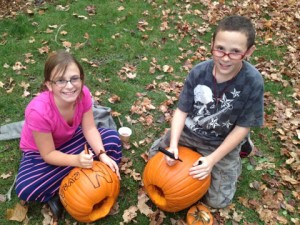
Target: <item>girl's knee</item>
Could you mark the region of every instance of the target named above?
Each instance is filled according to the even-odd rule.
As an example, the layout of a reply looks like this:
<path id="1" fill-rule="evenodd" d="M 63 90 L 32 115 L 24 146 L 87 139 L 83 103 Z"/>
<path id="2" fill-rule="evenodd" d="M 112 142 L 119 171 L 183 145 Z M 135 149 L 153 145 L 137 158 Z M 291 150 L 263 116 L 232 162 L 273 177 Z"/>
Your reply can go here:
<path id="1" fill-rule="evenodd" d="M 107 143 L 112 142 L 120 145 L 121 143 L 121 142 L 118 132 L 115 130 L 103 128 L 100 128 L 99 130 L 102 140 L 104 144 Z"/>

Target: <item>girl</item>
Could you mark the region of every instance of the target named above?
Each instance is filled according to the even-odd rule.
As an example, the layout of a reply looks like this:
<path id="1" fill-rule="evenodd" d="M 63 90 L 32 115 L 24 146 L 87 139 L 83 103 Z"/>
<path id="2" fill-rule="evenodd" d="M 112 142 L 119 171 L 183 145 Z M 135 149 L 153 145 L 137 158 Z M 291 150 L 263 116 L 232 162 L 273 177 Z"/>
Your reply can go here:
<path id="1" fill-rule="evenodd" d="M 16 191 L 19 198 L 26 202 L 29 201 L 48 202 L 54 216 L 54 218 L 58 218 L 62 211 L 62 206 L 57 194 L 62 180 L 69 172 L 74 167 L 91 168 L 94 159 L 99 160 L 106 164 L 120 177 L 118 165 L 122 156 L 120 139 L 116 131 L 108 129 L 102 128 L 97 129 L 94 122 L 92 107 L 92 98 L 89 90 L 84 84 L 84 73 L 82 67 L 78 62 L 70 53 L 63 51 L 59 51 L 50 55 L 45 63 L 44 72 L 44 79 L 42 92 L 29 103 L 25 111 L 25 122 L 21 134 L 20 147 L 23 153 L 18 173 L 16 184 Z M 88 144 L 89 154 L 85 154 L 83 149 L 87 141 Z"/>

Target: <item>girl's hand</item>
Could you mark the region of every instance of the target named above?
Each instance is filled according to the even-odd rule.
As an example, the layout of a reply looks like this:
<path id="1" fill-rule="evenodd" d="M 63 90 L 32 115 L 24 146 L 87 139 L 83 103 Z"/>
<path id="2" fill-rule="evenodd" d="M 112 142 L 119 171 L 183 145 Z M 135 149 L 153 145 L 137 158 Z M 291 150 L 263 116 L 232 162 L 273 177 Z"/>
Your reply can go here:
<path id="1" fill-rule="evenodd" d="M 193 178 L 201 180 L 205 179 L 211 172 L 212 168 L 213 168 L 213 164 L 210 162 L 208 157 L 200 157 L 193 165 L 189 170 L 189 176 L 190 174 Z M 200 165 L 199 166 L 199 161 L 201 161 Z"/>
<path id="2" fill-rule="evenodd" d="M 119 168 L 116 162 L 108 156 L 106 155 L 108 154 L 104 153 L 99 156 L 99 160 L 107 165 L 111 168 L 113 172 L 115 172 L 120 180 L 121 180 L 120 174 L 119 172 Z"/>
<path id="3" fill-rule="evenodd" d="M 84 168 L 92 168 L 93 164 L 93 155 L 91 151 L 90 150 L 88 155 L 87 153 L 86 155 L 85 150 L 83 151 L 78 155 L 78 159 L 79 167 Z"/>
<path id="4" fill-rule="evenodd" d="M 175 165 L 177 162 L 177 160 L 173 159 L 166 155 L 165 154 L 165 159 L 168 165 L 171 166 Z M 175 155 L 173 156 L 177 159 L 179 157 L 178 152 L 178 148 L 176 147 L 171 148 L 171 147 L 168 149 L 166 150 L 169 151 Z"/>

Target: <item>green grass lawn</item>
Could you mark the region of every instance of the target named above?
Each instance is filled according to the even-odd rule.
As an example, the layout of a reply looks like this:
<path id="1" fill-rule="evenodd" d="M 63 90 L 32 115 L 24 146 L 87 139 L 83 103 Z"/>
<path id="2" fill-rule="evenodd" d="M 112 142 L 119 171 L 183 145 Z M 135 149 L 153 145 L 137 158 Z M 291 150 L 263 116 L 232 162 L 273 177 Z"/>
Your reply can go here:
<path id="1" fill-rule="evenodd" d="M 299 127 L 299 66 L 295 60 L 297 52 L 293 50 L 299 33 L 299 18 L 290 14 L 288 19 L 283 15 L 278 15 L 273 12 L 273 5 L 240 4 L 230 1 L 227 6 L 198 1 L 185 1 L 165 0 L 151 1 L 133 0 L 69 1 L 65 0 L 36 5 L 32 1 L 28 1 L 30 12 L 25 10 L 10 18 L 0 18 L 0 125 L 22 120 L 26 105 L 38 93 L 43 77 L 43 68 L 48 52 L 64 48 L 69 49 L 82 64 L 86 74 L 86 84 L 99 103 L 112 108 L 115 113 L 120 113 L 119 118 L 114 117 L 116 124 L 120 127 L 120 121 L 133 129 L 130 149 L 124 149 L 124 156 L 129 158 L 134 163 L 130 169 L 142 174 L 145 164 L 141 154 L 145 153 L 155 139 L 160 136 L 169 125 L 168 116 L 159 109 L 169 98 L 174 100 L 168 106 L 168 112 L 172 114 L 182 84 L 190 69 L 188 60 L 191 66 L 210 57 L 210 39 L 216 23 L 222 17 L 235 12 L 252 18 L 257 28 L 257 50 L 251 60 L 265 77 L 265 127 L 252 130 L 252 138 L 260 153 L 250 159 L 243 159 L 243 171 L 232 206 L 213 213 L 221 224 L 299 224 L 299 170 Z M 18 140 L 1 141 L 0 150 L 0 194 L 5 195 L 9 189 L 17 172 L 21 153 L 18 146 Z M 142 186 L 142 182 L 122 172 L 121 191 L 118 199 L 119 213 L 93 223 L 115 225 L 123 221 L 124 211 L 138 202 L 138 191 Z M 6 219 L 6 210 L 14 207 L 19 201 L 13 190 L 11 201 L 0 202 L 0 224 L 21 224 Z M 44 218 L 41 212 L 43 204 L 31 203 L 27 214 L 30 224 L 41 224 Z M 185 220 L 187 209 L 177 213 L 165 213 L 166 217 L 162 224 L 173 224 L 171 220 Z M 132 106 L 139 106 L 146 97 L 156 109 L 148 109 L 140 115 L 132 110 Z M 150 224 L 150 218 L 137 211 L 137 215 L 130 224 Z M 278 10 L 297 8 L 294 2 L 287 6 L 279 2 L 276 6 Z M 66 214 L 67 221 L 60 221 L 60 224 L 72 224 L 76 221 Z M 114 95 L 120 96 L 120 101 L 111 104 L 110 99 Z M 157 207 L 149 200 L 147 204 L 155 211 Z M 153 119 L 147 124 L 143 119 Z M 281 34 L 275 31 L 282 28 Z M 134 75 L 134 79 L 127 76 Z"/>

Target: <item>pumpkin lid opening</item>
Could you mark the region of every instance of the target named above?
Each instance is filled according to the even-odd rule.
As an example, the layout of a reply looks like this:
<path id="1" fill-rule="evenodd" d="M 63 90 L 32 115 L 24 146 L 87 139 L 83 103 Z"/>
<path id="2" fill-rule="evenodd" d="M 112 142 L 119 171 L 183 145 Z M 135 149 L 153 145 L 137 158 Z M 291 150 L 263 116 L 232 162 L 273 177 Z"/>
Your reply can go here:
<path id="1" fill-rule="evenodd" d="M 112 198 L 105 198 L 100 202 L 94 205 L 91 214 L 89 216 L 90 220 L 93 221 L 97 220 L 106 216 L 110 211 L 114 203 L 114 199 Z"/>
<path id="2" fill-rule="evenodd" d="M 149 188 L 149 192 L 153 193 L 151 197 L 153 202 L 157 205 L 163 207 L 167 205 L 167 203 L 163 190 L 159 187 L 155 185 L 149 185 L 148 188 Z"/>

